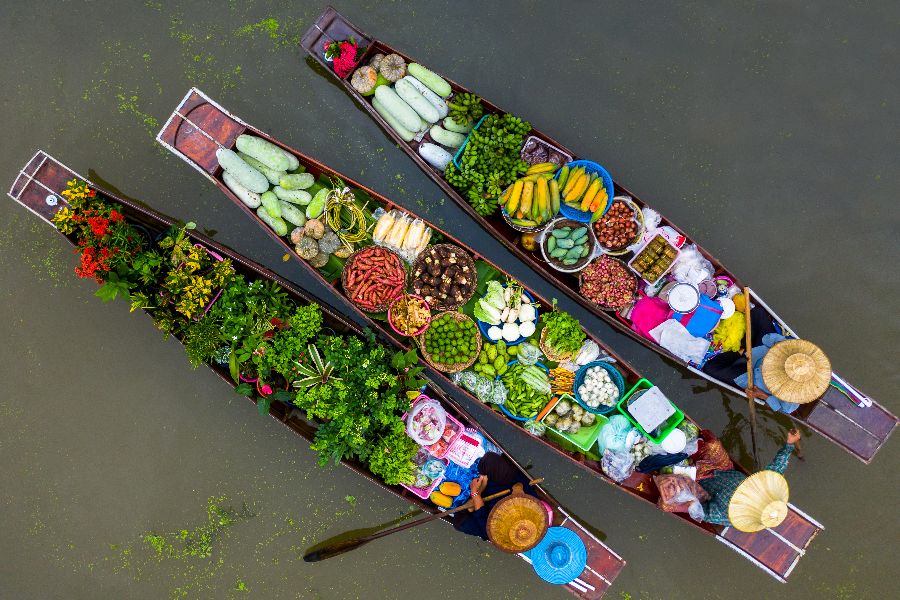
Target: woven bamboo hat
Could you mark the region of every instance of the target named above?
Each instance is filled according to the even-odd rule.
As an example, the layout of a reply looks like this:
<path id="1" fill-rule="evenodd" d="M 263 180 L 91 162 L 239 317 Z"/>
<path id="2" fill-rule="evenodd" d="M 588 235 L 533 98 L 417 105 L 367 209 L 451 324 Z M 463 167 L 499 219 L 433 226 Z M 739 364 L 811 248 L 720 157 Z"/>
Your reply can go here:
<path id="1" fill-rule="evenodd" d="M 805 340 L 794 339 L 778 342 L 767 352 L 762 361 L 761 370 L 764 383 L 773 395 L 784 401 L 799 404 L 809 403 L 819 398 L 827 391 L 831 378 L 831 363 L 823 351 L 817 345 Z"/>
<path id="2" fill-rule="evenodd" d="M 763 470 L 748 477 L 737 487 L 728 505 L 728 515 L 730 523 L 738 530 L 750 533 L 776 527 L 784 521 L 788 512 L 789 487 L 786 479 L 780 474 L 771 470 Z"/>
<path id="3" fill-rule="evenodd" d="M 504 552 L 517 553 L 528 551 L 537 545 L 545 537 L 548 527 L 548 514 L 546 510 L 538 499 L 523 492 L 520 484 L 516 484 L 511 495 L 501 500 L 492 508 L 487 521 L 487 533 L 491 542 Z"/>

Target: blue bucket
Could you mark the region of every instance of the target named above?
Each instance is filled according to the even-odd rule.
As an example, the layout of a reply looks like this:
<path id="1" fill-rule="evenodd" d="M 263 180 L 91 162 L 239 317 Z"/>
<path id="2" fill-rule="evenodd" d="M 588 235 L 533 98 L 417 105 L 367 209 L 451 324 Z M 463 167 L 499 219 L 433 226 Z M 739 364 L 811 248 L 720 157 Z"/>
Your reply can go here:
<path id="1" fill-rule="evenodd" d="M 588 368 L 598 366 L 606 370 L 619 392 L 619 400 L 623 397 L 625 390 L 625 382 L 623 377 L 619 371 L 610 363 L 603 361 L 593 361 L 581 367 L 576 374 L 573 387 L 573 395 L 580 406 L 590 413 L 601 415 L 606 415 L 616 410 L 617 402 L 608 407 L 598 408 L 591 408 L 582 400 L 578 391 L 579 387 L 583 384 Z"/>
<path id="2" fill-rule="evenodd" d="M 490 324 L 477 319 L 475 319 L 482 334 L 484 341 L 488 343 L 493 343 L 488 336 L 488 331 L 491 326 Z M 519 339 L 513 342 L 505 342 L 507 347 L 518 345 L 530 338 L 524 337 L 520 337 Z M 524 293 L 534 305 L 535 299 L 529 291 L 523 290 Z M 535 309 L 536 321 L 539 320 L 540 314 L 537 308 Z M 507 287 L 504 283 L 504 288 Z"/>
<path id="3" fill-rule="evenodd" d="M 571 169 L 579 167 L 584 167 L 588 173 L 596 173 L 601 176 L 605 190 L 608 196 L 608 201 L 603 214 L 607 212 L 611 206 L 614 195 L 614 187 L 612 178 L 604 168 L 595 162 L 587 160 L 576 160 L 566 164 Z M 593 213 L 586 211 L 582 211 L 568 206 L 565 202 L 561 202 L 560 207 L 560 214 L 572 220 L 585 223 L 591 220 Z M 558 181 L 560 171 L 557 171 L 553 178 Z"/>
<path id="4" fill-rule="evenodd" d="M 524 422 L 532 419 L 540 413 L 540 410 L 534 415 L 528 417 L 524 417 L 513 415 L 509 410 L 505 408 L 505 404 L 499 404 L 498 406 L 503 413 L 510 418 L 516 421 Z M 546 372 L 549 373 L 549 369 L 541 362 L 534 363 Z M 519 362 L 516 358 L 507 363 L 508 366 L 512 366 Z M 499 375 L 494 378 L 499 381 L 500 377 Z"/>

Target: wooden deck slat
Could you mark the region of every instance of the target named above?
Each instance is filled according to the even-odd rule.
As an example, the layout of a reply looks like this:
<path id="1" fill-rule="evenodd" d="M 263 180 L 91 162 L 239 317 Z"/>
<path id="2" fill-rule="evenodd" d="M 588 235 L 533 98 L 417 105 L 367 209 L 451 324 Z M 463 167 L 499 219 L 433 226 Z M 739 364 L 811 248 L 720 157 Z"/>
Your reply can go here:
<path id="1" fill-rule="evenodd" d="M 798 556 L 796 551 L 770 532 L 765 530 L 755 533 L 743 533 L 732 527 L 728 529 L 723 537 L 735 544 L 754 558 L 783 577 L 788 575 Z M 806 549 L 818 532 L 819 528 L 793 510 L 790 510 L 784 522 L 774 530 L 800 549 Z"/>

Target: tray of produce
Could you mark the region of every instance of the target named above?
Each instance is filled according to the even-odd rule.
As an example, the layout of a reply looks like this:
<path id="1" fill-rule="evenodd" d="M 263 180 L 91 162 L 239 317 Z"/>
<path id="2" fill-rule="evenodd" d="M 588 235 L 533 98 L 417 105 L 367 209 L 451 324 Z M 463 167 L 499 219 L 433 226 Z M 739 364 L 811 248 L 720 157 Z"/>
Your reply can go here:
<path id="1" fill-rule="evenodd" d="M 465 426 L 452 415 L 448 413 L 443 433 L 439 439 L 433 444 L 426 447 L 430 453 L 437 458 L 445 458 L 451 447 L 454 443 L 462 434 Z"/>
<path id="2" fill-rule="evenodd" d="M 422 446 L 428 446 L 436 443 L 444 432 L 447 418 L 447 412 L 438 401 L 421 393 L 414 401 L 409 413 L 402 415 L 406 423 L 407 435 Z"/>
<path id="3" fill-rule="evenodd" d="M 450 373 L 454 373 L 465 369 L 473 364 L 481 351 L 482 343 L 481 333 L 471 318 L 458 312 L 452 311 L 445 311 L 433 317 L 429 328 L 421 335 L 417 339 L 422 350 L 423 358 L 439 371 Z"/>
<path id="4" fill-rule="evenodd" d="M 497 377 L 507 389 L 507 395 L 504 403 L 498 405 L 506 415 L 517 421 L 526 421 L 536 417 L 551 399 L 548 373 L 549 369 L 542 363 L 526 366 L 522 364 L 516 359 L 509 362 L 507 371 Z"/>
<path id="5" fill-rule="evenodd" d="M 529 165 L 534 165 L 540 163 L 549 162 L 560 166 L 572 161 L 573 157 L 557 147 L 533 135 L 529 135 L 525 140 L 520 153 L 520 158 Z"/>
<path id="6" fill-rule="evenodd" d="M 373 241 L 380 246 L 386 247 L 396 252 L 409 262 L 413 261 L 427 246 L 431 238 L 432 230 L 420 219 L 415 219 L 396 209 L 384 213 L 379 216 L 372 234 Z"/>
<path id="7" fill-rule="evenodd" d="M 497 281 L 489 281 L 486 294 L 475 304 L 473 313 L 483 336 L 493 342 L 503 341 L 509 346 L 520 344 L 535 333 L 539 314 L 532 295 L 517 284 L 502 284 Z"/>
<path id="8" fill-rule="evenodd" d="M 403 336 L 413 337 L 423 334 L 429 325 L 431 320 L 430 306 L 420 297 L 409 294 L 404 294 L 395 299 L 391 304 L 388 310 L 388 323 L 394 331 Z"/>
<path id="9" fill-rule="evenodd" d="M 618 310 L 629 304 L 635 299 L 637 291 L 637 279 L 623 262 L 607 255 L 603 255 L 580 272 L 580 291 L 582 295 L 603 310 L 612 311 Z"/>
<path id="10" fill-rule="evenodd" d="M 617 403 L 625 391 L 625 382 L 620 372 L 611 363 L 600 361 L 594 361 L 580 368 L 576 374 L 574 384 L 575 400 L 586 410 L 595 414 L 607 414 L 615 410 Z"/>
<path id="11" fill-rule="evenodd" d="M 392 300 L 402 294 L 405 286 L 406 272 L 401 258 L 395 253 L 385 248 L 370 246 L 353 253 L 347 260 L 342 273 L 342 286 L 349 300 L 364 311 L 376 313 L 386 311 Z"/>
<path id="12" fill-rule="evenodd" d="M 539 240 L 542 255 L 544 259 L 550 266 L 559 271 L 572 273 L 582 270 L 594 258 L 597 248 L 596 240 L 589 225 L 567 218 L 560 218 L 551 222 L 542 233 Z"/>
<path id="13" fill-rule="evenodd" d="M 443 481 L 446 469 L 450 462 L 447 458 L 441 459 L 433 457 L 426 448 L 421 448 L 413 460 L 416 466 L 415 477 L 413 484 L 400 484 L 404 487 L 419 497 L 424 499 L 428 498 L 434 489 Z"/>
<path id="14" fill-rule="evenodd" d="M 568 163 L 559 170 L 555 176 L 560 190 L 562 203 L 560 209 L 562 215 L 573 220 L 584 223 L 595 221 L 609 209 L 609 200 L 613 197 L 614 191 L 613 182 L 608 172 L 601 166 L 593 161 L 583 160 L 576 160 Z"/>
<path id="15" fill-rule="evenodd" d="M 552 178 L 558 167 L 555 163 L 545 162 L 530 166 L 524 175 L 508 186 L 498 200 L 501 207 L 501 214 L 511 228 L 524 232 L 536 232 L 557 215 L 560 209 L 561 196 L 557 181 Z"/>
<path id="16" fill-rule="evenodd" d="M 617 256 L 628 253 L 627 248 L 640 239 L 644 231 L 643 213 L 633 201 L 623 196 L 617 196 L 613 201 L 608 211 L 592 224 L 598 243 L 603 251 L 608 254 Z"/>
<path id="17" fill-rule="evenodd" d="M 473 258 L 465 250 L 453 244 L 437 244 L 422 251 L 413 265 L 411 289 L 414 294 L 423 298 L 433 310 L 442 311 L 456 309 L 470 300 L 477 286 L 477 275 Z"/>
<path id="18" fill-rule="evenodd" d="M 627 265 L 635 272 L 639 274 L 644 281 L 652 285 L 664 276 L 672 267 L 680 252 L 661 235 L 656 235 L 641 248 Z"/>
<path id="19" fill-rule="evenodd" d="M 565 394 L 560 396 L 555 406 L 544 416 L 542 421 L 555 434 L 570 442 L 583 451 L 588 451 L 596 442 L 602 428 L 608 421 L 607 417 L 586 411 L 575 401 L 571 395 Z"/>

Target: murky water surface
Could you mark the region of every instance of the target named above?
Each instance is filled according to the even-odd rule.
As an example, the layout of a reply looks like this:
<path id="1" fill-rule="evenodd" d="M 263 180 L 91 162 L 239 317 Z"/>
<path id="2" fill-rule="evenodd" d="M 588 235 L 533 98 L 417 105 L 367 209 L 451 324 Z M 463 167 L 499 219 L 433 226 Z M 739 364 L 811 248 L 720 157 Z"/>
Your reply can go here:
<path id="1" fill-rule="evenodd" d="M 855 381 L 897 413 L 898 277 L 900 158 L 900 11 L 895 3 L 699 3 L 393 2 L 347 2 L 338 8 L 367 30 L 470 86 L 608 167 L 617 178 L 682 225 L 759 290 L 799 331 L 814 338 Z M 125 304 L 101 305 L 91 284 L 74 278 L 70 246 L 12 201 L 0 204 L 0 359 L 4 385 L 0 407 L 0 597 L 13 599 L 176 598 L 399 598 L 422 597 L 565 598 L 567 594 L 540 583 L 525 565 L 439 523 L 367 546 L 338 560 L 308 566 L 299 558 L 306 547 L 342 531 L 392 521 L 409 507 L 343 468 L 319 468 L 306 443 L 234 395 L 207 370 L 191 370 L 178 344 L 161 340 L 148 318 L 129 314 Z M 4 2 L 0 8 L 4 141 L 0 149 L 0 180 L 5 186 L 37 148 L 43 148 L 78 171 L 172 215 L 196 221 L 223 241 L 315 291 L 320 290 L 207 182 L 152 140 L 157 128 L 192 84 L 247 120 L 434 219 L 549 295 L 554 293 L 463 217 L 333 82 L 313 70 L 295 44 L 322 7 L 314 2 L 97 1 L 92 2 Z M 793 501 L 827 525 L 785 587 L 715 541 L 561 461 L 505 426 L 491 428 L 524 462 L 533 462 L 563 503 L 598 529 L 629 564 L 608 596 L 621 599 L 724 598 L 887 598 L 896 593 L 898 439 L 867 467 L 819 438 L 806 439 L 806 461 L 789 467 Z M 749 437 L 745 401 L 718 392 L 575 310 L 710 429 L 722 433 L 731 451 L 746 456 Z M 787 422 L 761 414 L 764 455 L 773 453 Z"/>

